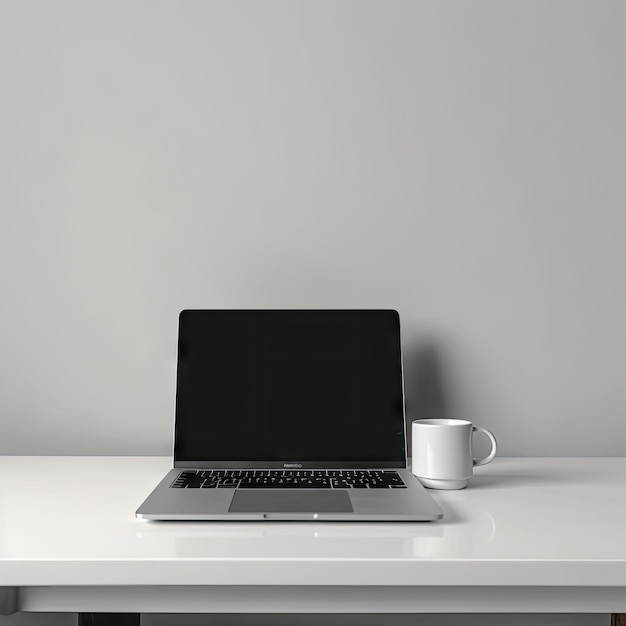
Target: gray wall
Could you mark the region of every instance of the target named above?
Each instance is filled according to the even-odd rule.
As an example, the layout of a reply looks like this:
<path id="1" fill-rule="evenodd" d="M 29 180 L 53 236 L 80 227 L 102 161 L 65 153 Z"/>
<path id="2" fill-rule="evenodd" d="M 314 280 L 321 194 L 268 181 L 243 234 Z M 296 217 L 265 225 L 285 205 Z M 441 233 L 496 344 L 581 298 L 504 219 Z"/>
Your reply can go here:
<path id="1" fill-rule="evenodd" d="M 469 418 L 495 430 L 505 455 L 622 455 L 626 429 L 622 388 L 625 375 L 626 255 L 621 246 L 626 228 L 624 175 L 626 89 L 624 76 L 626 3 L 603 1 L 448 2 L 340 0 L 280 1 L 3 1 L 0 12 L 0 454 L 168 454 L 171 446 L 177 312 L 187 307 L 396 307 L 404 322 L 409 417 L 445 415 Z M 606 624 L 606 615 L 573 617 L 420 618 L 422 624 Z M 0 617 L 2 625 L 74 624 L 72 615 Z"/>
<path id="2" fill-rule="evenodd" d="M 171 450 L 177 313 L 185 307 L 395 307 L 403 318 L 409 419 L 440 414 L 471 419 L 496 431 L 503 455 L 623 455 L 625 438 L 626 302 L 625 202 L 626 123 L 625 38 L 626 3 L 605 1 L 450 2 L 341 0 L 189 1 L 140 0 L 108 2 L 24 0 L 0 3 L 0 454 L 168 454 Z"/>

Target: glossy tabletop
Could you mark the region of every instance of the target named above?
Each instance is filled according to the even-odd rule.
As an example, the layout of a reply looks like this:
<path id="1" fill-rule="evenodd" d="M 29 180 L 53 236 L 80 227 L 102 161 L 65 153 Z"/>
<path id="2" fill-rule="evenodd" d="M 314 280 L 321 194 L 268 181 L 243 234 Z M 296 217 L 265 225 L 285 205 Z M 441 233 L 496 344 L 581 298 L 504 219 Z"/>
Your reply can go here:
<path id="1" fill-rule="evenodd" d="M 133 512 L 172 465 L 169 457 L 0 457 L 0 586 L 162 585 L 447 586 L 507 586 L 626 587 L 626 458 L 499 458 L 487 466 L 476 468 L 475 477 L 466 490 L 431 492 L 444 511 L 443 521 L 422 523 L 154 522 L 136 519 Z"/>

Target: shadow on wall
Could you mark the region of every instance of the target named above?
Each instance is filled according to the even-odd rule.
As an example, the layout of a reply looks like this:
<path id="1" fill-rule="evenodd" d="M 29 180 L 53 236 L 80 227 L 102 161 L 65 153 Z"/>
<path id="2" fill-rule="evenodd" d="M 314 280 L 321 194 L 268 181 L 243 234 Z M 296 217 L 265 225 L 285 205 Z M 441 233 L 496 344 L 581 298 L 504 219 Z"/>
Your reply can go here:
<path id="1" fill-rule="evenodd" d="M 449 418 L 449 400 L 442 370 L 441 357 L 436 345 L 431 343 L 416 343 L 404 347 L 403 352 L 405 391 L 407 440 L 409 447 L 408 452 L 411 457 L 411 424 L 413 420 L 420 419 Z"/>

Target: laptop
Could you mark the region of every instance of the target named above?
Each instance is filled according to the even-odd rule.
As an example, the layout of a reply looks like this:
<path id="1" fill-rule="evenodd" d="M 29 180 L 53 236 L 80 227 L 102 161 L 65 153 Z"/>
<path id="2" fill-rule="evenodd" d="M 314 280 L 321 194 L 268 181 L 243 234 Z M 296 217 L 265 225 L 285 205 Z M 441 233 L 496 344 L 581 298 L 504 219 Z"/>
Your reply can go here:
<path id="1" fill-rule="evenodd" d="M 442 518 L 441 509 L 407 467 L 405 418 L 399 313 L 394 310 L 183 310 L 179 317 L 177 378 L 173 467 L 136 511 L 137 518 L 161 520 L 430 521 Z"/>

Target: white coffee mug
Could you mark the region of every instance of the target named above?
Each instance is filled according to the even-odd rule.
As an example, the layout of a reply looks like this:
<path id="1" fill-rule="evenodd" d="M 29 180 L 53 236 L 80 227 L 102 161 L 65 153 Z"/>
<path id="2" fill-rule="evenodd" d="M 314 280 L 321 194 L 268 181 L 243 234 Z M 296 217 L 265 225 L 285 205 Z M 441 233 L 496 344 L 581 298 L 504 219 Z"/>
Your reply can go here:
<path id="1" fill-rule="evenodd" d="M 494 435 L 486 429 L 473 425 L 471 421 L 456 419 L 425 419 L 412 421 L 412 472 L 426 487 L 437 489 L 464 489 L 473 475 L 473 467 L 489 463 L 496 456 L 497 444 Z M 481 458 L 472 458 L 472 436 L 474 432 L 481 432 L 488 436 L 491 442 L 492 449 L 488 456 Z"/>

